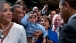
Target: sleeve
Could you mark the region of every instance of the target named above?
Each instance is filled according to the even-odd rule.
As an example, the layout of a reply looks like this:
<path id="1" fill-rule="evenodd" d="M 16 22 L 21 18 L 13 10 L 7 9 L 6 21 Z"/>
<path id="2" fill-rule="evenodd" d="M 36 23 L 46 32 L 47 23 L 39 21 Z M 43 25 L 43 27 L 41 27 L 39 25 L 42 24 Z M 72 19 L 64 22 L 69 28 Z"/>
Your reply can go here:
<path id="1" fill-rule="evenodd" d="M 20 22 L 22 26 L 23 24 L 24 27 L 27 26 L 28 22 L 27 21 L 29 17 L 30 16 L 26 14 L 21 20 Z"/>
<path id="2" fill-rule="evenodd" d="M 58 43 L 58 36 L 56 32 L 52 33 L 54 34 L 54 41 L 53 39 L 54 43 Z"/>
<path id="3" fill-rule="evenodd" d="M 48 35 L 47 32 L 43 26 L 39 24 L 40 30 L 41 30 L 43 34 L 43 38 L 44 38 Z"/>
<path id="4" fill-rule="evenodd" d="M 21 33 L 21 38 L 20 36 L 21 40 L 21 43 L 27 43 L 26 32 L 24 28 L 22 28 Z"/>
<path id="5" fill-rule="evenodd" d="M 49 30 L 48 31 L 48 36 L 49 40 L 52 40 L 53 42 L 54 43 L 58 43 L 58 36 L 56 32 Z"/>

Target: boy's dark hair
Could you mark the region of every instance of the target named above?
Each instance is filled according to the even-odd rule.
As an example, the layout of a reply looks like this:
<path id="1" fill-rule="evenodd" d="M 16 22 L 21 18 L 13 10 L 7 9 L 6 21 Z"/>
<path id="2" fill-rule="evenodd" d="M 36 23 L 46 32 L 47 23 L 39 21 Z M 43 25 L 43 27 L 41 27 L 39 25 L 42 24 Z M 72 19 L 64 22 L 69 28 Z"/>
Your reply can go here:
<path id="1" fill-rule="evenodd" d="M 38 12 L 32 11 L 30 12 L 28 12 L 27 15 L 36 13 Z"/>

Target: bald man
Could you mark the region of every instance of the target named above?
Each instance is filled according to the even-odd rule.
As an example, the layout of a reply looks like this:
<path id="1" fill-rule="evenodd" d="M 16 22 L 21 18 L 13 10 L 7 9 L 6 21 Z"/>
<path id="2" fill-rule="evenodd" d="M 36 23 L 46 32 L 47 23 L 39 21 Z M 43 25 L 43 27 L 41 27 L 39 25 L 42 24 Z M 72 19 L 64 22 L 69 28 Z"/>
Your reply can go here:
<path id="1" fill-rule="evenodd" d="M 61 22 L 62 20 L 61 15 L 57 14 L 53 16 L 52 23 L 52 31 L 55 31 L 57 34 L 59 38 L 59 33 L 62 27 L 61 26 Z"/>

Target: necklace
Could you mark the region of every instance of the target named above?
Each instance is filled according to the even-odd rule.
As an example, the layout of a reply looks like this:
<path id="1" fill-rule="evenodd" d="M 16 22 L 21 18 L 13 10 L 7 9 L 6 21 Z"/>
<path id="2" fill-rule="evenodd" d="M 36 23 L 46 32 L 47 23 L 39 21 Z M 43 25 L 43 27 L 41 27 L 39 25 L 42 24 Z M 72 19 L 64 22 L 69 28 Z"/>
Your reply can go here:
<path id="1" fill-rule="evenodd" d="M 11 24 L 11 21 L 8 26 L 3 30 L 0 30 L 0 39 L 3 39 L 4 38 L 3 33 L 3 32 L 7 30 Z"/>

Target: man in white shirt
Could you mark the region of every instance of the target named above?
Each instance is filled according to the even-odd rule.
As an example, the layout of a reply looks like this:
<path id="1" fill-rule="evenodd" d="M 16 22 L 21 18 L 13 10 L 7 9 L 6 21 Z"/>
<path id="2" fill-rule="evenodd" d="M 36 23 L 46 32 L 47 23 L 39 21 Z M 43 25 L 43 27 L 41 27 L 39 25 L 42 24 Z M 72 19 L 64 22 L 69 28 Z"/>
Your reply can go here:
<path id="1" fill-rule="evenodd" d="M 61 22 L 62 20 L 61 15 L 57 14 L 55 15 L 54 16 L 52 22 L 52 31 L 55 31 L 58 35 L 59 38 L 59 32 L 61 28 Z"/>

